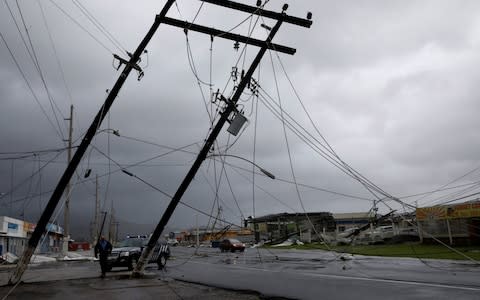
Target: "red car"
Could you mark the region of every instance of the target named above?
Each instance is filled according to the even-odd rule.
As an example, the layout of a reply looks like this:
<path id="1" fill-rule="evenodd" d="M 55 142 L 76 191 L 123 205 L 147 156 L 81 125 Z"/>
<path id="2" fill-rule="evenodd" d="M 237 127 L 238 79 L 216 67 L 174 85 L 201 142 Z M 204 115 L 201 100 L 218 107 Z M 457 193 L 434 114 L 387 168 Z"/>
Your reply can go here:
<path id="1" fill-rule="evenodd" d="M 238 240 L 234 239 L 225 239 L 220 243 L 219 247 L 222 252 L 229 251 L 234 252 L 237 250 L 241 251 L 239 252 L 244 252 L 245 248 L 245 244 L 244 244 Z"/>

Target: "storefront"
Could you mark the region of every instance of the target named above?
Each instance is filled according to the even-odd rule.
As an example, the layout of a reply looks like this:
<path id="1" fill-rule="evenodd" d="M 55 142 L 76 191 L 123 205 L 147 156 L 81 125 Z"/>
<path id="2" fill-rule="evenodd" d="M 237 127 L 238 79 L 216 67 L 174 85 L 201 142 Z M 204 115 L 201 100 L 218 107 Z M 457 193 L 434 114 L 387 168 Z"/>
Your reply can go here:
<path id="1" fill-rule="evenodd" d="M 9 252 L 18 256 L 22 253 L 27 243 L 27 235 L 24 229 L 24 221 L 4 216 L 0 216 L 0 255 L 4 255 L 5 253 Z"/>
<path id="2" fill-rule="evenodd" d="M 438 239 L 451 244 L 480 244 L 480 201 L 475 201 L 457 204 L 418 208 L 416 211 L 416 216 L 420 230 L 419 231 L 421 241 L 428 241 Z"/>

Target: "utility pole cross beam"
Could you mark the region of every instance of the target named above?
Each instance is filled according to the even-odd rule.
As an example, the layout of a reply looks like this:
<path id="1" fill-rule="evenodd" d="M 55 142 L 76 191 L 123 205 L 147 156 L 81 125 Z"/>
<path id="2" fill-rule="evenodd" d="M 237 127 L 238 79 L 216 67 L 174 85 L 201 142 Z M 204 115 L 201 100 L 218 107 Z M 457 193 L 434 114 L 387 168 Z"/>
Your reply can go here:
<path id="1" fill-rule="evenodd" d="M 312 21 L 308 18 L 311 18 L 311 13 L 307 13 L 307 19 L 304 19 L 272 11 L 261 9 L 263 8 L 251 6 L 227 0 L 200 0 L 200 1 L 212 4 L 229 8 L 265 17 L 278 20 L 282 19 L 284 23 L 289 23 L 300 26 L 310 28 Z"/>
<path id="2" fill-rule="evenodd" d="M 267 47 L 268 49 L 291 55 L 295 54 L 296 49 L 260 40 L 249 37 L 220 30 L 199 25 L 171 18 L 166 17 L 162 22 L 166 24 L 184 29 L 198 32 L 208 34 L 213 36 L 230 40 L 260 47 Z"/>

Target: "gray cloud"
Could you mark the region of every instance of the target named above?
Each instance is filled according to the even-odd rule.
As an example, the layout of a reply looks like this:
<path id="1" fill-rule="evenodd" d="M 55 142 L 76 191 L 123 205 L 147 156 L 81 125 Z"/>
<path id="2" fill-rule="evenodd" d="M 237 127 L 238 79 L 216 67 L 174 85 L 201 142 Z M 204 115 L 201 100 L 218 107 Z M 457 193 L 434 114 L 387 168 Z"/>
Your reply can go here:
<path id="1" fill-rule="evenodd" d="M 293 56 L 280 54 L 282 66 L 275 55 L 266 55 L 255 78 L 259 80 L 262 89 L 278 103 L 276 88 L 278 84 L 283 109 L 320 141 L 282 70 L 283 65 L 315 123 L 341 157 L 372 181 L 394 195 L 399 196 L 432 190 L 472 170 L 478 163 L 478 85 L 479 41 L 478 4 L 473 0 L 454 4 L 447 1 L 427 1 L 407 3 L 395 1 L 328 2 L 295 1 L 287 11 L 302 18 L 312 10 L 314 24 L 310 30 L 284 24 L 274 42 L 295 47 L 298 52 Z M 175 148 L 202 141 L 208 133 L 210 122 L 197 82 L 188 63 L 185 36 L 181 29 L 161 25 L 148 48 L 148 58 L 144 55 L 145 76 L 139 83 L 132 72 L 110 112 L 110 126 L 106 119 L 101 129 L 109 127 L 120 130 L 121 138 L 104 132 L 97 135 L 94 145 L 124 167 L 170 151 L 152 143 Z M 42 3 L 75 109 L 74 137 L 78 140 L 90 123 L 119 74 L 112 66 L 112 54 L 101 46 L 49 2 Z M 28 90 L 5 46 L 0 44 L 0 139 L 0 152 L 25 151 L 65 147 Z M 0 213 L 19 217 L 25 208 L 25 217 L 35 222 L 65 166 L 66 156 L 64 152 L 43 170 L 40 177 L 31 173 L 38 169 L 38 156 L 15 161 L 13 177 L 10 156 L 0 155 L 0 192 L 6 193 L 1 200 Z M 215 175 L 213 161 L 207 160 L 184 197 L 184 201 L 209 213 L 216 195 L 211 188 L 221 178 L 219 193 L 225 218 L 238 224 L 240 214 L 253 215 L 253 190 L 250 172 L 225 166 L 240 212 L 218 164 Z M 117 216 L 125 223 L 155 224 L 165 207 L 165 197 L 144 184 L 118 171 L 118 167 L 111 161 L 110 170 L 116 172 L 100 178 L 102 206 L 108 210 L 113 202 Z M 155 2 L 129 3 L 81 1 L 130 52 L 139 43 L 164 3 Z M 372 195 L 357 182 L 337 169 L 288 130 L 287 135 L 295 176 L 300 183 L 373 199 Z M 70 101 L 37 3 L 19 1 L 49 88 L 62 114 L 58 116 L 64 133 Z M 188 36 L 198 75 L 203 81 L 210 81 L 210 49 L 212 45 L 212 90 L 219 89 L 229 96 L 233 85 L 227 82 L 240 53 L 233 50 L 233 43 L 216 38 L 211 46 L 209 36 L 189 32 Z M 260 102 L 257 119 L 255 157 L 257 163 L 280 178 L 293 181 L 282 123 Z M 192 153 L 174 153 L 128 169 L 169 194 L 174 193 L 195 157 Z M 278 200 L 255 188 L 256 215 L 302 209 L 294 185 L 256 175 L 255 182 Z M 4 3 L 0 12 L 0 28 L 51 120 L 56 123 L 43 87 Z M 369 210 L 373 202 L 327 193 L 301 186 L 302 201 L 307 210 L 340 212 Z M 90 181 L 75 186 L 72 203 L 76 227 L 89 227 L 94 208 L 94 183 Z M 244 94 L 242 104 L 249 121 L 248 126 L 228 152 L 253 160 L 255 121 L 255 104 Z M 195 22 L 220 28 L 232 28 L 247 16 L 205 4 Z M 95 150 L 89 151 L 79 168 L 79 177 L 88 168 L 101 175 L 109 172 L 108 160 Z M 109 48 L 122 55 L 88 20 L 73 3 L 58 3 Z M 191 20 L 202 2 L 181 0 L 169 13 L 174 17 Z M 185 207 L 179 207 L 169 225 L 173 227 L 193 226 L 196 213 Z M 217 145 L 222 149 L 236 139 L 223 131 Z M 246 63 L 240 60 L 239 69 L 246 68 L 257 50 L 248 46 Z M 235 158 L 227 158 L 227 162 L 251 170 L 253 166 Z M 479 179 L 476 171 L 457 183 L 467 183 Z M 244 35 L 251 23 L 247 21 L 234 31 Z M 283 2 L 271 1 L 268 9 L 279 10 Z M 209 86 L 201 85 L 209 108 Z M 266 32 L 259 30 L 254 33 L 255 38 L 265 38 Z M 54 154 L 40 156 L 42 164 L 52 158 Z M 8 190 L 30 177 L 11 194 Z M 196 145 L 186 149 L 196 154 L 200 148 Z M 199 216 L 200 223 L 208 223 L 207 217 Z M 127 137 L 139 138 L 152 144 L 132 140 Z"/>

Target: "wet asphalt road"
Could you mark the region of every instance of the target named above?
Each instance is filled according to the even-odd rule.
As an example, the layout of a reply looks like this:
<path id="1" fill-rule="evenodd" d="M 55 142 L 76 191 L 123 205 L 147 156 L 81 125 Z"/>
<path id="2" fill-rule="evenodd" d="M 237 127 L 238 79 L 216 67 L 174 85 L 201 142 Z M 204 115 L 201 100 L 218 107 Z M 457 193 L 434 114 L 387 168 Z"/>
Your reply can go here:
<path id="1" fill-rule="evenodd" d="M 169 280 L 173 279 L 229 289 L 254 291 L 266 296 L 296 299 L 454 299 L 480 299 L 480 265 L 466 262 L 412 259 L 408 258 L 384 258 L 343 255 L 321 251 L 289 250 L 247 249 L 244 253 L 221 253 L 218 249 L 201 248 L 195 253 L 195 248 L 171 247 L 173 259 L 168 262 L 166 270 L 158 271 L 153 264 L 147 268 L 148 280 L 154 279 Z M 92 280 L 98 282 L 99 269 L 98 262 L 61 262 L 31 266 L 22 279 L 26 282 L 49 282 L 70 280 L 66 286 Z M 106 283 L 117 288 L 124 284 L 116 282 L 128 277 L 129 273 L 125 269 L 115 268 L 107 274 Z M 0 272 L 0 284 L 5 284 L 8 279 L 9 269 L 4 267 Z M 142 294 L 144 289 L 140 286 L 129 290 L 130 295 Z M 83 291 L 94 291 L 89 283 Z M 113 299 L 131 299 L 114 297 Z"/>
<path id="2" fill-rule="evenodd" d="M 220 253 L 219 249 L 200 248 L 196 255 L 193 248 L 177 248 L 171 249 L 177 259 L 169 262 L 167 273 L 172 278 L 221 287 L 242 290 L 254 290 L 265 295 L 299 299 L 473 299 L 480 299 L 480 265 L 466 262 L 412 259 L 408 258 L 385 258 L 358 256 L 352 256 L 320 251 L 248 249 L 243 253 Z"/>

